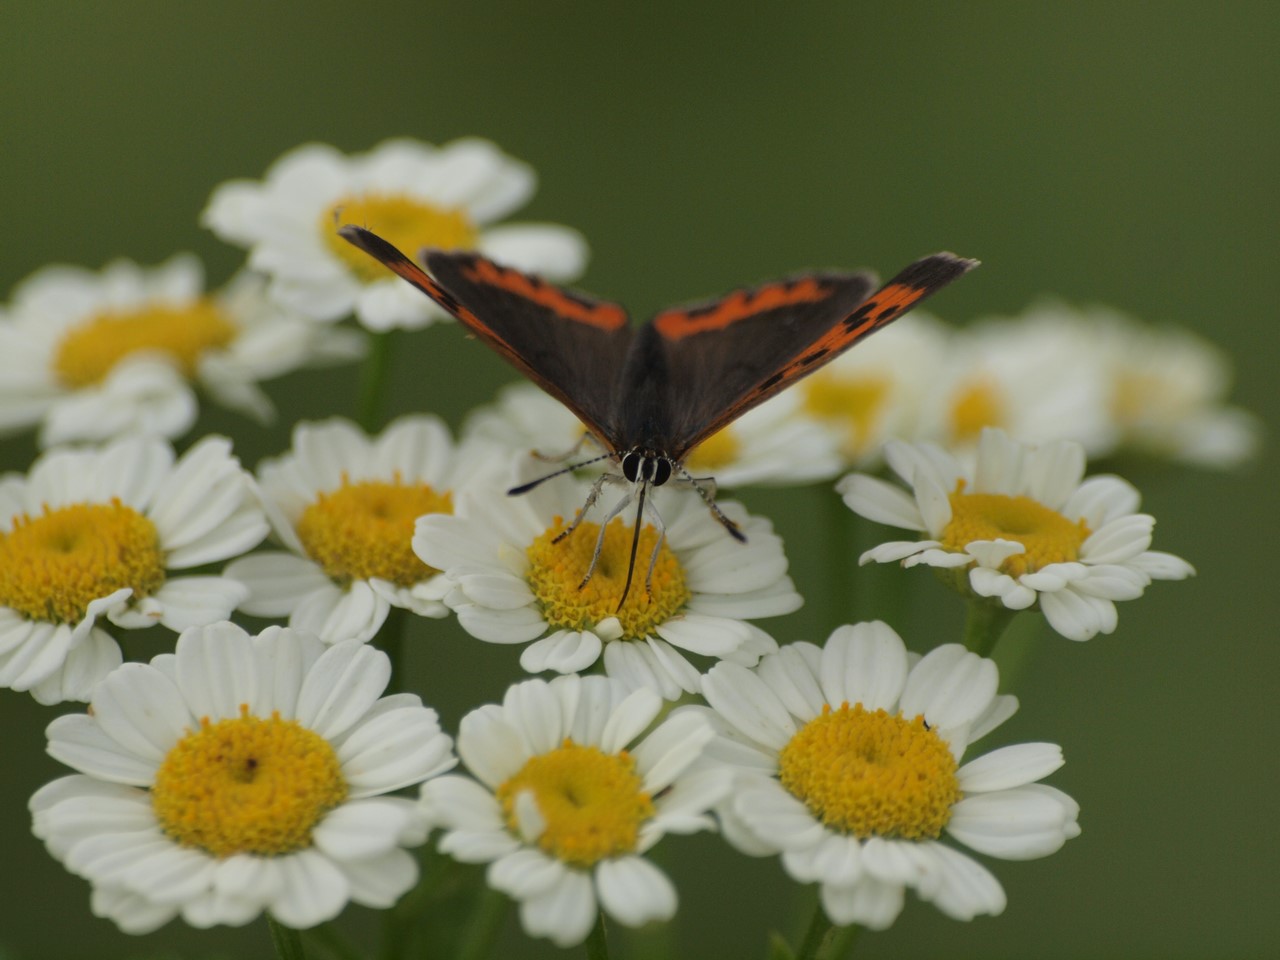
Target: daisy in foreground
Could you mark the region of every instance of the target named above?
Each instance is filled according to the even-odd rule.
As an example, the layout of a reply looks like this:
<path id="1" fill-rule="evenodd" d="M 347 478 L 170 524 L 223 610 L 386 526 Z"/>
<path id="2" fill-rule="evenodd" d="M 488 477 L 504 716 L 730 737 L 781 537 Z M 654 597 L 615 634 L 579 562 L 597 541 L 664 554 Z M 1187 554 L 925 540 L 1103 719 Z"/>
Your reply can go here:
<path id="1" fill-rule="evenodd" d="M 62 716 L 48 726 L 49 754 L 81 772 L 43 786 L 31 799 L 34 832 L 63 864 L 93 885 L 92 911 L 136 935 L 154 930 L 179 914 L 191 926 L 244 925 L 265 910 L 287 927 L 306 928 L 335 917 L 349 901 L 386 909 L 417 880 L 416 860 L 403 847 L 422 844 L 426 834 L 412 801 L 383 795 L 448 770 L 457 762 L 433 712 L 411 694 L 379 698 L 391 673 L 385 654 L 353 640 L 326 647 L 315 638 L 274 626 L 254 638 L 228 622 L 183 632 L 174 654 L 159 655 L 149 664 L 129 663 L 109 675 L 94 692 L 90 713 Z"/>
<path id="2" fill-rule="evenodd" d="M 225 575 L 244 584 L 248 594 L 238 608 L 257 617 L 289 617 L 289 626 L 316 634 L 327 643 L 351 637 L 367 642 L 383 625 L 392 607 L 408 609 L 421 616 L 440 618 L 449 613 L 442 599 L 450 584 L 414 555 L 411 545 L 415 520 L 422 515 L 452 512 L 454 491 L 506 466 L 499 452 L 477 442 L 456 448 L 445 424 L 433 416 L 411 416 L 392 423 L 375 439 L 341 418 L 295 427 L 291 453 L 259 465 L 260 486 L 274 522 L 275 534 L 288 550 L 261 552 L 228 564 Z"/>
<path id="3" fill-rule="evenodd" d="M 714 734 L 708 722 L 693 714 L 670 717 L 639 739 L 659 715 L 663 701 L 651 690 L 628 691 L 619 682 L 603 677 L 566 676 L 547 681 L 532 680 L 510 687 L 502 704 L 481 707 L 462 719 L 457 753 L 477 780 L 454 775 L 435 779 L 422 787 L 422 806 L 430 823 L 443 829 L 439 849 L 462 862 L 488 863 L 488 884 L 520 902 L 521 921 L 528 935 L 548 938 L 563 948 L 585 939 L 601 910 L 623 925 L 634 926 L 674 916 L 677 895 L 669 879 L 643 856 L 665 833 L 691 833 L 714 826 L 707 810 L 723 797 L 731 782 L 726 770 L 692 769 Z"/>
<path id="4" fill-rule="evenodd" d="M 94 684 L 121 662 L 121 651 L 101 622 L 128 629 L 161 625 L 177 631 L 227 618 L 247 593 L 241 584 L 220 576 L 174 576 L 170 573 L 226 560 L 255 546 L 269 529 L 252 489 L 252 480 L 230 453 L 230 441 L 210 436 L 176 459 L 170 444 L 160 439 L 123 438 L 99 450 L 54 450 L 37 459 L 27 476 L 13 474 L 0 478 L 0 686 L 30 691 L 41 704 L 87 699 Z"/>
<path id="5" fill-rule="evenodd" d="M 42 446 L 82 440 L 100 441 L 135 431 L 177 438 L 194 424 L 198 408 L 193 385 L 199 385 L 218 402 L 264 422 L 274 414 L 273 405 L 257 384 L 303 366 L 358 359 L 364 347 L 357 332 L 324 327 L 267 301 L 262 278 L 243 273 L 215 295 L 206 293 L 200 261 L 189 255 L 180 255 L 149 269 L 121 259 L 98 271 L 63 266 L 45 267 L 16 288 L 7 314 L 0 318 L 0 431 L 7 432 L 39 425 Z"/>
<path id="6" fill-rule="evenodd" d="M 1069 639 L 1082 640 L 1116 629 L 1116 601 L 1138 598 L 1153 579 L 1182 580 L 1195 572 L 1189 563 L 1171 554 L 1149 550 L 1155 519 L 1137 512 L 1140 494 L 1128 483 L 1110 475 L 1082 480 L 1086 458 L 1082 446 L 1065 440 L 1036 445 L 1022 444 L 989 427 L 982 433 L 972 471 L 936 445 L 892 442 L 885 447 L 889 466 L 913 488 L 910 493 L 876 478 L 853 473 L 836 485 L 850 509 L 872 520 L 923 533 L 924 540 L 886 542 L 864 553 L 860 562 L 902 562 L 906 566 L 923 564 L 954 572 L 954 586 L 973 597 L 993 598 L 1009 610 L 1023 610 L 1037 604 L 1054 630 Z"/>
<path id="7" fill-rule="evenodd" d="M 699 691 L 701 675 L 680 651 L 752 665 L 777 645 L 767 633 L 744 621 L 794 612 L 802 603 L 789 577 L 781 542 L 765 518 L 749 517 L 737 503 L 721 502 L 718 506 L 744 530 L 746 544 L 733 540 L 694 492 L 674 483 L 655 492 L 656 509 L 665 524 L 665 539 L 649 521 L 640 528 L 633 579 L 621 608 L 633 540 L 634 507 L 607 524 L 602 540 L 598 521 L 608 508 L 597 506 L 570 535 L 556 543 L 588 498 L 589 485 L 566 476 L 547 481 L 521 497 L 509 497 L 500 489 L 478 490 L 465 500 L 465 516 L 432 515 L 420 519 L 412 545 L 421 560 L 444 573 L 455 586 L 444 598 L 469 634 L 492 643 L 530 643 L 519 660 L 526 672 L 574 673 L 587 669 L 603 654 L 606 672 L 633 687 L 648 686 L 668 699 Z M 592 571 L 592 556 L 599 540 L 601 553 Z"/>
<path id="8" fill-rule="evenodd" d="M 337 234 L 337 227 L 351 223 L 374 231 L 414 257 L 423 249 L 475 250 L 497 261 L 559 282 L 575 279 L 586 265 L 586 244 L 575 230 L 552 224 L 491 225 L 528 201 L 536 188 L 534 171 L 482 139 L 461 139 L 440 147 L 401 138 L 385 142 L 367 153 L 348 156 L 327 145 L 308 143 L 277 159 L 263 182 L 233 180 L 215 189 L 201 221 L 225 241 L 250 248 L 249 266 L 272 277 L 271 293 L 279 302 L 321 321 L 334 321 L 354 312 L 361 325 L 379 332 L 395 327 L 418 328 L 448 317 L 443 311 Z"/>
<path id="9" fill-rule="evenodd" d="M 1015 697 L 997 695 L 996 664 L 951 643 L 915 660 L 889 626 L 877 622 L 839 627 L 822 647 L 796 642 L 764 658 L 755 671 L 723 662 L 708 672 L 703 693 L 712 709 L 689 707 L 680 712 L 709 717 L 720 733 L 707 755 L 738 774 L 733 792 L 719 809 L 724 834 L 736 847 L 751 855 L 781 854 L 783 867 L 796 881 L 820 883 L 822 907 L 832 923 L 886 929 L 901 912 L 906 887 L 950 916 L 962 920 L 1001 913 L 1007 901 L 999 883 L 984 866 L 940 839 L 944 834 L 984 855 L 1014 860 L 1045 857 L 1079 834 L 1077 804 L 1062 791 L 1037 783 L 1064 762 L 1057 744 L 1029 743 L 1004 747 L 960 765 L 968 746 L 1009 718 L 1018 709 Z"/>

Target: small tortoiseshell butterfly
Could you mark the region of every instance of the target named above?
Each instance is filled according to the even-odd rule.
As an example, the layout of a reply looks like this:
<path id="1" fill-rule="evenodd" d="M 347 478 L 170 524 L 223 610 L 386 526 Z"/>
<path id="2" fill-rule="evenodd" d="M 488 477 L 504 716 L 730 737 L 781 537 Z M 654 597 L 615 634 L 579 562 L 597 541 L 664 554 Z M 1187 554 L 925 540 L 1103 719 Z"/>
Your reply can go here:
<path id="1" fill-rule="evenodd" d="M 978 264 L 943 252 L 918 260 L 873 293 L 875 279 L 868 273 L 805 273 L 731 293 L 723 298 L 662 311 L 640 327 L 632 327 L 624 307 L 559 287 L 469 252 L 428 251 L 424 257 L 431 276 L 385 240 L 362 228 L 348 224 L 339 233 L 427 295 L 534 382 L 568 407 L 602 446 L 633 488 L 612 510 L 600 530 L 636 497 L 638 502 L 630 565 L 621 603 L 629 590 L 647 490 L 678 476 L 691 482 L 729 532 L 744 541 L 738 526 L 715 507 L 713 495 L 684 469 L 683 461 L 697 445 L 751 409 L 820 367 Z M 596 500 L 607 474 L 598 481 L 578 521 Z M 543 479 L 511 489 L 512 494 L 524 493 Z M 560 536 L 570 535 L 577 519 Z"/>

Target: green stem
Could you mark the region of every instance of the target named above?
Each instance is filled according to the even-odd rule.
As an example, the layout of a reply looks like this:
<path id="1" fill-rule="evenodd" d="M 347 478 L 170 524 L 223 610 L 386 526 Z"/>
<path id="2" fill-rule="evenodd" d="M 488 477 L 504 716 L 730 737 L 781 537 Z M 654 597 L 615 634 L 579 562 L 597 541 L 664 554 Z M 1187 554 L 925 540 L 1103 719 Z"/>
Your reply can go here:
<path id="1" fill-rule="evenodd" d="M 377 432 L 382 426 L 387 385 L 389 380 L 389 372 L 396 329 L 369 334 L 369 351 L 361 368 L 357 417 L 360 426 L 370 434 Z"/>
<path id="2" fill-rule="evenodd" d="M 848 956 L 861 930 L 858 925 L 838 926 L 831 923 L 820 903 L 816 905 L 813 917 L 798 951 L 795 956 L 796 960 L 836 960 Z"/>
<path id="3" fill-rule="evenodd" d="M 500 932 L 507 913 L 508 899 L 502 894 L 485 886 L 476 901 L 460 941 L 459 948 L 455 956 L 457 960 L 483 960 L 491 954 L 492 948 Z"/>
<path id="4" fill-rule="evenodd" d="M 404 641 L 406 628 L 409 621 L 407 609 L 393 606 L 389 610 L 387 618 L 377 635 L 377 644 L 387 655 L 391 663 L 391 678 L 385 691 L 385 696 L 405 690 L 403 673 L 404 669 Z"/>
<path id="5" fill-rule="evenodd" d="M 858 606 L 857 517 L 833 490 L 831 484 L 823 482 L 812 487 L 822 502 L 820 516 L 822 525 L 823 565 L 827 574 L 827 593 L 832 625 L 855 621 Z"/>
<path id="6" fill-rule="evenodd" d="M 609 953 L 603 910 L 597 913 L 597 921 L 586 941 L 587 960 L 608 960 Z"/>
<path id="7" fill-rule="evenodd" d="M 1008 609 L 997 601 L 976 598 L 969 600 L 968 605 L 963 641 L 967 649 L 985 657 L 990 656 L 1000 638 L 1018 611 Z"/>
<path id="8" fill-rule="evenodd" d="M 363 956 L 344 934 L 332 923 L 324 923 L 307 931 L 307 938 L 317 945 L 335 960 L 362 960 Z"/>
<path id="9" fill-rule="evenodd" d="M 270 934 L 279 960 L 306 960 L 306 956 L 299 931 L 283 925 L 268 914 L 267 919 Z"/>

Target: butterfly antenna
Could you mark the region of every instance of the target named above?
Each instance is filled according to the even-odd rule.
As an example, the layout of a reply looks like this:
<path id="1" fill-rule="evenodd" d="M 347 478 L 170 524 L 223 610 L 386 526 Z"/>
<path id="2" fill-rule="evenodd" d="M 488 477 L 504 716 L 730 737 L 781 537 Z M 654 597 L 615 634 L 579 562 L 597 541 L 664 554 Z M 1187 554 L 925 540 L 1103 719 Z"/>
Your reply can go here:
<path id="1" fill-rule="evenodd" d="M 733 538 L 745 544 L 748 540 L 738 524 L 727 516 L 719 507 L 715 501 L 714 495 L 706 490 L 701 480 L 692 476 L 683 466 L 677 465 L 676 468 L 681 476 L 689 482 L 716 518 Z"/>
<path id="2" fill-rule="evenodd" d="M 638 504 L 629 559 L 626 581 L 615 611 L 620 610 L 625 602 L 632 583 L 642 524 L 648 483 L 643 481 L 639 486 Z"/>
<path id="3" fill-rule="evenodd" d="M 606 453 L 600 456 L 572 464 L 523 484 L 510 488 L 507 492 L 509 496 L 519 496 L 530 491 L 547 480 L 572 472 L 582 467 L 607 459 L 610 455 Z"/>

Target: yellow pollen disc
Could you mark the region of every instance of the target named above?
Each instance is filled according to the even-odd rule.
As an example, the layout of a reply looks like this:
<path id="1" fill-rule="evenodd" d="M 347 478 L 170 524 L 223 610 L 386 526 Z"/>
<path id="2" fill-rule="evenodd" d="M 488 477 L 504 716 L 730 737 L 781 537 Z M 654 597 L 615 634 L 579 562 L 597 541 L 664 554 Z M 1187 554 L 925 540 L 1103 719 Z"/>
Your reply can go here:
<path id="1" fill-rule="evenodd" d="M 0 536 L 0 604 L 15 610 L 29 619 L 73 624 L 82 621 L 90 602 L 131 586 L 134 600 L 150 595 L 165 582 L 165 560 L 156 528 L 149 519 L 114 499 L 110 504 L 76 504 L 52 510 L 46 506 L 42 515 L 32 518 L 25 514 L 14 518 L 13 530 Z"/>
<path id="2" fill-rule="evenodd" d="M 381 578 L 407 588 L 438 573 L 414 555 L 411 545 L 416 518 L 427 514 L 452 512 L 451 492 L 439 492 L 425 483 L 405 484 L 398 477 L 391 482 L 371 481 L 350 484 L 345 480 L 338 490 L 321 494 L 303 512 L 297 524 L 297 533 L 309 556 L 318 563 L 330 578 L 344 586 L 357 579 Z"/>
<path id="3" fill-rule="evenodd" d="M 881 709 L 868 713 L 860 703 L 851 708 L 846 702 L 838 710 L 825 705 L 822 714 L 805 725 L 779 753 L 780 783 L 828 827 L 864 839 L 872 836 L 911 839 L 938 838 L 949 820 L 952 807 L 962 796 L 956 777 L 957 765 L 946 742 L 926 726 L 922 716 L 909 720 Z"/>
<path id="4" fill-rule="evenodd" d="M 200 730 L 186 734 L 170 751 L 158 769 L 151 793 L 152 807 L 164 832 L 177 843 L 221 857 L 242 853 L 266 856 L 285 854 L 311 846 L 314 825 L 346 798 L 348 789 L 332 746 L 322 737 L 294 721 L 250 716 L 242 705 L 240 717 L 213 722 L 202 720 Z"/>
<path id="5" fill-rule="evenodd" d="M 1091 532 L 1084 519 L 1074 522 L 1031 498 L 998 494 L 964 493 L 962 480 L 950 497 L 952 517 L 939 538 L 945 549 L 962 553 L 966 544 L 976 540 L 1004 539 L 1021 543 L 1026 548 L 1024 553 L 1011 556 L 1001 564 L 1001 571 L 1015 578 L 1050 564 L 1077 560 L 1081 546 Z"/>
<path id="6" fill-rule="evenodd" d="M 970 383 L 955 396 L 950 412 L 949 431 L 954 442 L 975 442 L 984 427 L 1003 427 L 1007 425 L 1003 398 L 997 386 L 986 380 L 979 380 Z"/>
<path id="7" fill-rule="evenodd" d="M 1158 410 L 1170 392 L 1164 379 L 1150 374 L 1129 373 L 1118 376 L 1115 382 L 1110 404 L 1111 412 L 1115 420 L 1124 427 L 1140 426 L 1153 410 Z"/>
<path id="8" fill-rule="evenodd" d="M 629 753 L 605 754 L 595 746 L 583 746 L 566 739 L 560 748 L 529 759 L 519 772 L 499 786 L 496 792 L 509 829 L 519 834 L 515 805 L 517 797 L 531 790 L 546 827 L 536 842 L 544 852 L 564 862 L 585 868 L 603 859 L 635 851 L 641 825 L 656 814 L 652 799 L 642 788 L 642 780 L 635 770 L 635 760 Z"/>
<path id="9" fill-rule="evenodd" d="M 339 224 L 354 224 L 372 231 L 385 239 L 414 259 L 424 247 L 444 250 L 473 249 L 478 242 L 478 232 L 463 210 L 439 207 L 403 194 L 370 194 L 344 197 L 323 213 L 320 223 L 321 233 L 332 252 L 365 283 L 384 279 L 391 274 L 380 263 L 344 240 L 335 230 Z"/>
<path id="10" fill-rule="evenodd" d="M 809 377 L 802 386 L 805 409 L 814 416 L 824 420 L 833 420 L 845 425 L 847 433 L 841 451 L 848 457 L 855 458 L 863 453 L 883 416 L 891 384 L 886 378 L 868 375 L 851 378 L 826 370 Z"/>
<path id="11" fill-rule="evenodd" d="M 208 351 L 224 347 L 236 339 L 237 327 L 211 299 L 202 298 L 181 306 L 156 304 L 129 311 L 111 311 L 97 314 L 69 330 L 58 345 L 53 360 L 53 369 L 62 384 L 77 388 L 101 382 L 116 365 L 128 356 L 139 352 L 150 351 L 169 356 L 188 379 L 194 378 L 201 355 Z"/>
<path id="12" fill-rule="evenodd" d="M 741 444 L 731 427 L 726 427 L 705 440 L 693 450 L 686 463 L 686 468 L 696 475 L 714 472 L 735 461 L 741 452 Z"/>
<path id="13" fill-rule="evenodd" d="M 550 627 L 584 631 L 610 617 L 617 617 L 622 625 L 624 639 L 641 639 L 679 612 L 691 597 L 680 562 L 665 543 L 660 547 L 650 583 L 652 592 L 646 592 L 645 580 L 658 534 L 649 524 L 641 529 L 631 588 L 621 609 L 617 608 L 626 580 L 634 528 L 617 518 L 608 525 L 598 562 L 590 580 L 583 586 L 600 529 L 596 523 L 584 522 L 569 536 L 558 543 L 552 543 L 565 526 L 562 518 L 557 517 L 553 526 L 537 538 L 526 550 L 530 565 L 526 577 Z"/>

